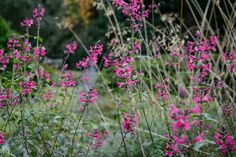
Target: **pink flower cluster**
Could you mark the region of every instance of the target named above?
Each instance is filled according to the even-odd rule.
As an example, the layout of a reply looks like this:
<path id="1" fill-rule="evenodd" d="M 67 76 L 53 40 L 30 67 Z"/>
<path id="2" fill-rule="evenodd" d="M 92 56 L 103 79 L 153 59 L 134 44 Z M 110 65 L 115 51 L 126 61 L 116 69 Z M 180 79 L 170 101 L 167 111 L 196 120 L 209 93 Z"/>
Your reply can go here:
<path id="1" fill-rule="evenodd" d="M 187 152 L 187 148 L 182 145 L 188 146 L 189 144 L 189 140 L 187 136 L 185 135 L 183 135 L 180 137 L 176 135 L 173 135 L 166 144 L 165 149 L 165 155 L 170 157 L 174 156 L 178 156 L 180 152 L 184 154 Z M 193 137 L 193 142 L 195 143 L 199 142 L 202 143 L 204 138 L 204 134 L 201 134 L 199 135 L 194 138 Z"/>
<path id="2" fill-rule="evenodd" d="M 155 85 L 155 87 L 158 91 L 158 99 L 163 99 L 164 101 L 168 101 L 169 99 L 167 91 L 170 87 L 169 86 L 168 80 L 166 77 L 164 80 L 164 83 L 159 83 Z"/>
<path id="3" fill-rule="evenodd" d="M 23 81 L 25 82 L 20 82 L 20 86 L 21 86 L 23 90 L 22 89 L 22 94 L 25 95 L 30 95 L 31 94 L 33 89 L 36 88 L 36 83 L 33 81 Z"/>
<path id="4" fill-rule="evenodd" d="M 22 51 L 25 52 L 30 52 L 32 47 L 30 41 L 29 43 L 29 39 L 25 38 L 24 41 L 23 45 L 22 46 Z"/>
<path id="5" fill-rule="evenodd" d="M 46 101 L 47 101 L 53 98 L 53 93 L 50 89 L 48 92 L 43 95 L 45 96 L 43 96 Z"/>
<path id="6" fill-rule="evenodd" d="M 88 56 L 85 58 L 84 58 L 77 63 L 76 62 L 76 67 L 79 68 L 87 68 L 93 66 L 97 63 L 98 59 L 98 56 L 102 54 L 103 49 L 103 45 L 99 43 L 96 43 L 98 44 L 94 44 L 96 45 L 92 47 L 91 45 L 90 49 L 89 52 L 90 52 L 89 56 Z"/>
<path id="7" fill-rule="evenodd" d="M 7 105 L 7 101 L 12 98 L 12 92 L 9 90 L 0 90 L 0 109 Z"/>
<path id="8" fill-rule="evenodd" d="M 46 54 L 46 49 L 43 47 L 39 47 L 37 48 L 38 47 L 34 48 L 34 60 L 37 61 L 39 60 L 39 57 L 44 57 Z"/>
<path id="9" fill-rule="evenodd" d="M 6 106 L 14 106 L 18 104 L 19 100 L 19 96 L 18 96 L 14 94 L 13 93 L 10 89 L 2 89 L 4 90 L 0 90 L 0 109 L 5 107 Z"/>
<path id="10" fill-rule="evenodd" d="M 30 28 L 33 24 L 33 19 L 29 19 L 28 18 L 24 19 L 24 20 L 20 22 L 20 26 L 22 27 L 25 27 Z"/>
<path id="11" fill-rule="evenodd" d="M 43 8 L 39 3 L 38 7 L 33 10 L 33 18 L 37 20 L 38 22 L 41 21 L 45 14 L 45 8 Z"/>
<path id="12" fill-rule="evenodd" d="M 97 92 L 95 88 L 90 89 L 87 93 L 81 91 L 79 92 L 80 98 L 80 102 L 83 103 L 95 103 L 97 98 Z"/>
<path id="13" fill-rule="evenodd" d="M 144 7 L 145 9 L 145 5 L 143 5 L 143 0 L 130 0 L 129 3 L 126 2 L 122 0 L 113 0 L 113 1 L 117 7 L 122 7 L 124 15 L 126 15 L 128 17 L 133 18 L 138 21 L 141 21 L 142 20 L 142 16 L 148 17 L 148 10 L 143 10 Z"/>
<path id="14" fill-rule="evenodd" d="M 3 145 L 5 142 L 5 137 L 3 133 L 0 133 L 0 145 Z"/>
<path id="15" fill-rule="evenodd" d="M 223 58 L 223 59 L 227 66 L 227 71 L 231 73 L 232 73 L 236 72 L 236 52 L 234 51 L 232 51 L 228 53 L 224 53 Z"/>
<path id="16" fill-rule="evenodd" d="M 10 57 L 5 57 L 5 62 L 9 62 L 9 59 L 14 58 L 18 61 L 22 61 L 20 62 L 22 63 L 29 63 L 32 59 L 32 58 L 28 52 L 30 52 L 32 47 L 31 44 L 28 39 L 24 38 L 24 39 L 21 44 L 18 38 L 14 35 L 14 36 L 8 39 L 7 47 L 13 52 L 8 56 Z M 17 69 L 18 65 L 16 65 L 20 63 L 19 62 L 14 65 L 15 69 Z M 7 63 L 6 65 L 5 63 L 5 69 L 6 67 Z"/>
<path id="17" fill-rule="evenodd" d="M 181 151 L 183 154 L 187 152 L 187 148 L 186 148 L 181 145 L 188 145 L 189 142 L 187 137 L 186 135 L 179 137 L 175 135 L 173 135 L 166 144 L 165 149 L 165 156 L 169 156 L 170 157 L 174 156 L 178 156 L 178 155 Z"/>
<path id="18" fill-rule="evenodd" d="M 210 39 L 205 39 L 199 43 L 198 41 L 194 42 L 190 42 L 190 41 L 187 42 L 186 51 L 186 56 L 188 60 L 187 67 L 189 71 L 193 71 L 198 70 L 200 71 L 200 73 L 198 77 L 198 82 L 202 82 L 206 79 L 210 72 L 211 68 L 211 56 L 210 52 L 215 51 L 216 49 L 218 39 L 219 38 L 215 36 L 211 36 Z"/>
<path id="19" fill-rule="evenodd" d="M 227 117 L 225 118 L 229 117 L 232 117 L 234 112 L 232 111 L 234 111 L 233 106 L 232 104 L 224 104 L 222 107 L 222 112 L 223 116 Z"/>
<path id="20" fill-rule="evenodd" d="M 142 21 L 142 17 L 148 17 L 149 14 L 148 9 L 145 9 L 145 5 L 143 4 L 143 0 L 130 0 L 129 3 L 124 1 L 125 0 L 113 0 L 114 3 L 116 7 L 121 7 L 124 15 L 128 17 L 128 21 L 129 20 L 133 21 L 133 22 L 131 26 L 135 30 L 139 30 L 141 23 L 136 23 L 135 21 L 140 22 Z"/>
<path id="21" fill-rule="evenodd" d="M 5 70 L 6 69 L 8 64 L 9 64 L 9 57 L 6 56 L 3 49 L 0 49 L 0 70 Z"/>
<path id="22" fill-rule="evenodd" d="M 198 115 L 202 113 L 201 109 L 201 105 L 199 104 L 192 109 L 190 110 L 186 110 L 183 112 L 178 108 L 174 105 L 171 106 L 171 110 L 170 115 L 171 119 L 175 122 L 172 123 L 174 134 L 169 137 L 169 141 L 166 144 L 165 151 L 165 155 L 168 156 L 174 156 L 179 154 L 180 152 L 185 153 L 187 152 L 187 148 L 182 146 L 184 145 L 188 146 L 192 140 L 193 143 L 202 143 L 204 140 L 204 135 L 205 134 L 201 133 L 197 135 L 193 138 L 189 138 L 185 132 L 186 131 L 190 131 L 191 127 L 194 125 L 200 126 L 199 125 L 199 121 L 195 120 L 194 119 L 191 123 L 191 114 L 196 114 Z"/>
<path id="23" fill-rule="evenodd" d="M 14 36 L 10 38 L 8 38 L 8 41 L 7 46 L 10 50 L 14 50 L 20 47 L 21 47 L 19 40 L 14 33 Z"/>
<path id="24" fill-rule="evenodd" d="M 176 132 L 181 129 L 185 129 L 183 130 L 188 131 L 191 129 L 191 125 L 199 124 L 198 123 L 197 121 L 194 121 L 191 123 L 190 124 L 191 114 L 200 114 L 202 113 L 201 108 L 201 104 L 199 104 L 196 106 L 191 110 L 186 110 L 183 112 L 178 108 L 174 105 L 171 106 L 171 110 L 170 115 L 171 119 L 175 121 L 172 124 L 174 133 L 175 132 Z"/>
<path id="25" fill-rule="evenodd" d="M 129 56 L 124 56 L 126 57 L 122 57 L 119 61 L 118 59 L 113 60 L 113 64 L 115 67 L 115 73 L 118 77 L 119 78 L 124 80 L 124 81 L 116 83 L 119 88 L 123 88 L 129 86 L 135 86 L 138 81 L 134 79 L 135 75 L 134 72 L 133 65 L 135 61 L 135 59 Z M 138 75 L 137 73 L 136 75 Z"/>
<path id="26" fill-rule="evenodd" d="M 212 102 L 213 97 L 211 96 L 210 95 L 210 89 L 209 87 L 201 88 L 197 88 L 193 87 L 194 96 L 193 101 L 196 103 L 204 103 L 202 102 L 209 103 L 211 100 Z"/>
<path id="27" fill-rule="evenodd" d="M 73 42 L 66 44 L 65 51 L 64 49 L 64 54 L 74 54 L 77 49 L 78 45 L 74 40 Z"/>
<path id="28" fill-rule="evenodd" d="M 39 69 L 39 76 L 49 82 L 50 80 L 50 74 L 43 69 Z"/>
<path id="29" fill-rule="evenodd" d="M 112 52 L 109 52 L 108 55 L 104 56 L 103 55 L 104 65 L 105 68 L 109 67 L 112 63 L 112 56 L 113 56 Z"/>
<path id="30" fill-rule="evenodd" d="M 87 137 L 91 137 L 93 138 L 91 144 L 90 143 L 90 148 L 95 149 L 103 147 L 105 138 L 107 137 L 109 133 L 107 132 L 103 133 L 96 129 L 94 132 L 95 133 L 90 134 L 92 133 L 87 133 L 86 135 Z"/>
<path id="31" fill-rule="evenodd" d="M 139 113 L 135 113 L 134 115 L 131 115 L 125 112 L 123 115 L 124 120 L 123 121 L 123 128 L 126 134 L 127 133 L 134 133 L 134 131 L 139 122 Z"/>
<path id="32" fill-rule="evenodd" d="M 233 138 L 229 133 L 223 132 L 215 132 L 214 138 L 214 142 L 221 147 L 220 148 L 220 149 L 223 155 L 225 156 L 230 154 L 231 153 L 236 153 L 236 139 Z"/>
<path id="33" fill-rule="evenodd" d="M 37 20 L 38 25 L 44 16 L 45 14 L 45 7 L 44 9 L 41 5 L 37 5 L 39 6 L 33 10 L 33 18 L 32 20 L 31 18 L 26 18 L 20 22 L 20 26 L 22 27 L 31 28 L 34 22 L 34 21 L 33 19 Z"/>
<path id="34" fill-rule="evenodd" d="M 81 111 L 84 111 L 86 106 L 87 106 L 92 103 L 95 103 L 97 98 L 97 90 L 95 88 L 91 88 L 88 92 L 85 92 L 79 91 L 80 101 L 82 104 L 82 106 L 80 108 Z"/>
<path id="35" fill-rule="evenodd" d="M 65 88 L 76 86 L 77 84 L 76 80 L 75 82 L 74 73 L 72 72 L 67 72 L 69 73 L 64 73 L 60 82 L 61 87 L 67 87 Z"/>

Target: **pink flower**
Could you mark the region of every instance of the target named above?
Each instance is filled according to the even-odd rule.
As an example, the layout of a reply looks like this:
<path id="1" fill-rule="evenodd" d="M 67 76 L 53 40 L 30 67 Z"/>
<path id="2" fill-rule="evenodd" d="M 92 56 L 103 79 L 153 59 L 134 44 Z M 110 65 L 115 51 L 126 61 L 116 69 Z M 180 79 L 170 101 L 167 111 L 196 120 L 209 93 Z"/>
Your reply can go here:
<path id="1" fill-rule="evenodd" d="M 208 102 L 212 100 L 212 98 L 207 94 L 203 97 L 202 101 L 204 102 Z"/>
<path id="2" fill-rule="evenodd" d="M 10 63 L 9 57 L 5 55 L 4 50 L 2 49 L 0 49 L 0 70 L 5 70 L 6 69 L 8 64 Z"/>
<path id="3" fill-rule="evenodd" d="M 39 69 L 39 76 L 46 80 L 46 81 L 50 81 L 50 74 L 44 71 L 44 69 Z"/>
<path id="4" fill-rule="evenodd" d="M 22 27 L 26 27 L 30 28 L 33 24 L 33 19 L 26 19 L 28 18 L 24 19 L 21 23 L 20 21 L 20 26 Z"/>
<path id="5" fill-rule="evenodd" d="M 148 17 L 149 12 L 148 11 L 150 10 L 145 9 L 145 5 L 143 4 L 143 0 L 132 0 L 128 2 L 126 2 L 123 0 L 113 0 L 114 3 L 116 7 L 121 7 L 122 11 L 125 16 L 127 16 L 127 20 L 132 21 L 131 27 L 136 31 L 138 31 L 142 25 L 142 21 L 141 23 L 143 17 Z"/>
<path id="6" fill-rule="evenodd" d="M 172 124 L 174 133 L 175 132 L 176 132 L 180 130 L 181 129 L 185 129 L 183 130 L 189 131 L 191 129 L 191 125 L 195 125 L 192 123 L 191 122 L 191 114 L 193 113 L 200 114 L 201 112 L 201 106 L 200 104 L 198 105 L 191 110 L 186 110 L 183 112 L 178 108 L 174 105 L 171 105 L 171 107 L 170 116 L 173 121 Z M 197 122 L 196 120 L 195 123 Z"/>
<path id="7" fill-rule="evenodd" d="M 198 105 L 194 107 L 191 111 L 191 113 L 200 114 L 202 113 L 201 108 L 201 104 L 198 104 Z"/>
<path id="8" fill-rule="evenodd" d="M 64 54 L 74 54 L 77 49 L 78 45 L 74 40 L 73 42 L 66 44 L 65 51 L 64 49 Z"/>
<path id="9" fill-rule="evenodd" d="M 203 133 L 199 135 L 197 135 L 194 139 L 193 137 L 193 142 L 196 143 L 198 142 L 201 143 L 204 141 L 204 134 Z"/>
<path id="10" fill-rule="evenodd" d="M 7 47 L 11 50 L 15 50 L 17 48 L 21 47 L 19 40 L 14 33 L 14 36 L 10 38 L 8 38 L 8 40 Z"/>
<path id="11" fill-rule="evenodd" d="M 46 54 L 46 49 L 44 47 L 40 47 L 38 48 L 34 48 L 34 57 L 35 61 L 38 61 L 39 57 L 44 57 Z"/>
<path id="12" fill-rule="evenodd" d="M 29 39 L 24 39 L 23 48 L 23 52 L 30 52 L 30 51 L 32 47 L 30 41 L 29 43 Z"/>
<path id="13" fill-rule="evenodd" d="M 1 109 L 6 106 L 7 106 L 7 105 L 10 99 L 11 102 L 12 98 L 12 91 L 8 89 L 2 89 L 4 90 L 0 90 L 0 109 Z"/>
<path id="14" fill-rule="evenodd" d="M 81 111 L 84 111 L 86 106 L 87 106 L 91 103 L 95 103 L 97 98 L 97 92 L 95 88 L 90 89 L 88 92 L 85 92 L 79 91 L 80 101 L 80 103 L 84 104 L 83 105 L 81 109 L 83 110 Z"/>
<path id="15" fill-rule="evenodd" d="M 116 7 L 119 7 L 123 5 L 124 1 L 125 0 L 113 0 L 114 3 Z"/>
<path id="16" fill-rule="evenodd" d="M 185 144 L 183 145 L 188 145 L 189 142 L 188 141 L 187 136 L 184 135 L 180 137 L 176 136 L 178 135 L 174 135 L 172 136 L 171 136 L 169 140 L 166 144 L 165 151 L 165 155 L 168 156 L 172 157 L 173 156 L 178 156 L 178 155 L 181 151 L 183 154 L 186 153 L 186 148 L 185 148 L 181 145 Z"/>
<path id="17" fill-rule="evenodd" d="M 94 149 L 95 149 L 103 147 L 105 138 L 108 136 L 108 132 L 103 133 L 98 131 L 97 129 L 93 132 L 95 133 L 86 133 L 87 138 L 88 137 L 92 137 L 93 139 L 91 144 L 90 145 L 91 148 Z"/>
<path id="18" fill-rule="evenodd" d="M 232 154 L 230 153 L 235 153 L 236 151 L 236 141 L 229 133 L 225 132 L 224 128 L 223 131 L 224 132 L 215 132 L 214 138 L 214 142 L 221 147 L 220 148 L 220 149 L 223 155 Z"/>
<path id="19" fill-rule="evenodd" d="M 113 64 L 115 67 L 115 74 L 116 74 L 118 78 L 122 79 L 122 82 L 117 83 L 117 86 L 121 88 L 128 87 L 128 86 L 131 87 L 136 85 L 138 81 L 139 80 L 135 80 L 134 77 L 138 78 L 139 73 L 134 74 L 133 65 L 135 61 L 135 59 L 131 57 L 127 56 L 120 58 L 120 60 L 118 59 L 113 60 Z"/>
<path id="20" fill-rule="evenodd" d="M 12 98 L 12 92 L 10 90 L 4 89 L 6 90 L 0 90 L 0 101 L 6 101 L 11 98 Z"/>
<path id="21" fill-rule="evenodd" d="M 104 67 L 106 67 L 106 68 L 110 66 L 112 62 L 112 53 L 111 51 L 108 55 L 103 57 L 104 61 Z"/>
<path id="22" fill-rule="evenodd" d="M 0 145 L 3 145 L 5 142 L 5 137 L 3 133 L 0 133 Z"/>
<path id="23" fill-rule="evenodd" d="M 127 113 L 124 113 L 123 128 L 126 133 L 134 133 L 134 130 L 138 124 L 139 120 L 139 115 L 140 114 L 136 113 L 132 116 Z"/>
<path id="24" fill-rule="evenodd" d="M 101 55 L 101 54 L 103 50 L 103 45 L 99 43 L 95 44 L 95 46 L 91 47 L 90 48 L 89 52 L 90 52 L 89 56 L 88 56 L 85 58 L 84 58 L 76 63 L 76 67 L 79 68 L 87 68 L 93 66 L 97 63 L 98 59 L 98 56 Z"/>
<path id="25" fill-rule="evenodd" d="M 176 117 L 174 116 L 177 115 L 182 114 L 182 111 L 175 106 L 176 105 L 171 105 L 171 109 L 170 116 L 172 118 Z"/>
<path id="26" fill-rule="evenodd" d="M 167 78 L 166 78 L 162 84 L 162 82 L 154 85 L 154 89 L 155 87 L 158 91 L 158 95 L 159 97 L 157 98 L 162 99 L 165 101 L 168 101 L 169 99 L 168 93 L 169 85 Z"/>
<path id="27" fill-rule="evenodd" d="M 44 93 L 44 96 L 43 96 L 46 101 L 47 101 L 53 98 L 53 92 L 52 91 L 48 91 L 45 95 Z"/>
<path id="28" fill-rule="evenodd" d="M 70 72 L 68 73 L 64 73 L 60 82 L 61 87 L 66 87 L 67 88 L 68 87 L 72 87 L 76 85 L 77 84 L 76 80 L 75 82 L 74 73 Z"/>
<path id="29" fill-rule="evenodd" d="M 187 121 L 189 120 L 183 119 L 179 119 L 178 121 L 174 122 L 173 123 L 173 129 L 175 132 L 182 128 L 187 131 L 189 131 L 191 128 L 191 126 L 189 122 Z"/>
<path id="30" fill-rule="evenodd" d="M 37 8 L 34 8 L 33 13 L 33 18 L 37 20 L 38 22 L 41 21 L 45 14 L 45 8 L 44 8 L 39 4 Z"/>
<path id="31" fill-rule="evenodd" d="M 25 82 L 20 82 L 20 86 L 23 88 L 22 93 L 24 95 L 30 95 L 31 94 L 33 89 L 36 88 L 36 83 L 33 81 L 23 81 Z"/>

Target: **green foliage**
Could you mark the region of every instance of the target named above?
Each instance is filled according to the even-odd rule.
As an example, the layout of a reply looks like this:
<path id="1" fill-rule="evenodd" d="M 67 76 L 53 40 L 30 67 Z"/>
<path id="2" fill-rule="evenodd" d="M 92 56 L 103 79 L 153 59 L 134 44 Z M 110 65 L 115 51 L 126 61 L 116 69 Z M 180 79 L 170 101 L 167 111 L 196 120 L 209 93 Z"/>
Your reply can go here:
<path id="1" fill-rule="evenodd" d="M 0 48 L 4 48 L 6 45 L 6 44 L 8 37 L 10 37 L 13 33 L 13 32 L 8 23 L 0 16 Z"/>

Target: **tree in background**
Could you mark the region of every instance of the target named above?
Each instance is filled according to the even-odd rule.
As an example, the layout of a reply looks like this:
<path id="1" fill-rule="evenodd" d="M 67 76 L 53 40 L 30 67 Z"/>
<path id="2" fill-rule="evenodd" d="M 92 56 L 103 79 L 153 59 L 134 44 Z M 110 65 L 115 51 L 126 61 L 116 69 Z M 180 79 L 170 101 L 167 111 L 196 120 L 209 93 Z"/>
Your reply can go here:
<path id="1" fill-rule="evenodd" d="M 66 26 L 68 25 L 73 27 L 79 24 L 85 26 L 85 27 L 90 25 L 88 24 L 91 24 L 91 20 L 94 15 L 95 11 L 95 10 L 93 6 L 93 0 L 64 0 L 64 3 L 66 7 L 66 16 L 64 22 L 64 23 Z"/>

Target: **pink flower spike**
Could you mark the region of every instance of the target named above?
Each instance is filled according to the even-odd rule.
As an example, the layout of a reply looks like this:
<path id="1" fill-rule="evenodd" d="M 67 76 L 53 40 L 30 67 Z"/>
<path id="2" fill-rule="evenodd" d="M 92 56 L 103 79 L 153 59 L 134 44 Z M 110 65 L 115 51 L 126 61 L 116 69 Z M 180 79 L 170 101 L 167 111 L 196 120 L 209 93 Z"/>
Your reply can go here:
<path id="1" fill-rule="evenodd" d="M 66 44 L 64 52 L 64 54 L 74 54 L 77 49 L 78 45 L 74 40 L 73 42 Z"/>
<path id="2" fill-rule="evenodd" d="M 200 114 L 202 113 L 201 108 L 201 104 L 198 104 L 198 105 L 194 107 L 191 111 L 191 113 Z"/>
<path id="3" fill-rule="evenodd" d="M 33 13 L 33 18 L 37 20 L 37 22 L 40 22 L 44 16 L 45 14 L 45 8 L 44 8 L 39 4 L 37 8 L 34 8 Z"/>
<path id="4" fill-rule="evenodd" d="M 175 105 L 171 105 L 171 109 L 170 116 L 173 117 L 174 117 L 174 114 L 178 114 L 181 113 L 180 109 L 178 109 Z"/>
<path id="5" fill-rule="evenodd" d="M 137 113 L 136 112 L 133 116 L 128 114 L 129 113 L 124 113 L 123 128 L 126 133 L 132 133 L 130 134 L 134 133 L 134 129 L 135 129 L 139 122 L 139 114 Z"/>
<path id="6" fill-rule="evenodd" d="M 20 22 L 20 26 L 22 27 L 25 27 L 30 28 L 33 24 L 33 19 L 29 19 L 28 18 L 24 19 L 24 20 Z"/>
<path id="7" fill-rule="evenodd" d="M 204 134 L 202 132 L 201 134 L 196 136 L 193 140 L 194 143 L 202 143 L 204 140 Z"/>

